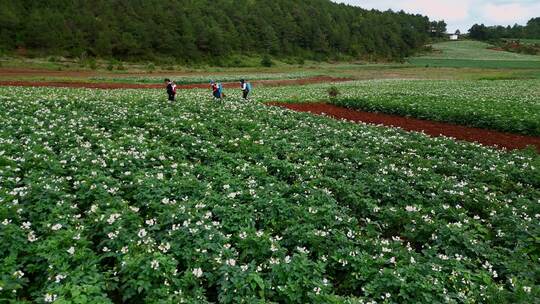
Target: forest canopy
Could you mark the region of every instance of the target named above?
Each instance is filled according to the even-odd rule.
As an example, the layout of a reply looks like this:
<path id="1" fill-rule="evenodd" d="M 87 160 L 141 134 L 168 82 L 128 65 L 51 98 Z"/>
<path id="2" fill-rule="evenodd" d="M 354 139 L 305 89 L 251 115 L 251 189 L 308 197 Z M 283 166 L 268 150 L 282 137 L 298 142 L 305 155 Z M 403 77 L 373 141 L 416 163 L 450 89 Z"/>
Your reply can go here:
<path id="1" fill-rule="evenodd" d="M 383 12 L 334 3 L 328 0 L 165 0 L 35 0 L 31 1 L 3 0 L 0 9 L 0 49 L 7 51 L 22 49 L 64 56 L 79 56 L 83 53 L 96 58 L 143 59 L 170 56 L 186 62 L 206 61 L 219 56 L 270 54 L 279 57 L 296 57 L 306 59 L 326 59 L 341 55 L 368 60 L 386 60 L 399 59 L 410 55 L 426 43 L 432 32 L 430 20 L 424 16 L 389 11 Z"/>
<path id="2" fill-rule="evenodd" d="M 520 25 L 516 24 L 513 26 L 487 26 L 483 24 L 474 24 L 469 30 L 469 34 L 470 38 L 484 41 L 489 40 L 505 38 L 528 39 L 540 39 L 540 17 L 536 17 L 529 20 L 525 26 Z"/>

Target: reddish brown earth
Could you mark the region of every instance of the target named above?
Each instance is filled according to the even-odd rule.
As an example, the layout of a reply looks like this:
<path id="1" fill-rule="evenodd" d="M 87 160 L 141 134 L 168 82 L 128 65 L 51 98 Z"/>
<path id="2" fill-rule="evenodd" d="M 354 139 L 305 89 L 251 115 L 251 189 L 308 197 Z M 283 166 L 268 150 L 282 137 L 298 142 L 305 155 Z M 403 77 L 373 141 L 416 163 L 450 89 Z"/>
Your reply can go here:
<path id="1" fill-rule="evenodd" d="M 103 89 L 153 89 L 164 88 L 164 85 L 160 83 L 156 84 L 143 84 L 121 83 L 103 83 L 81 82 L 44 81 L 0 81 L 0 86 L 38 87 L 57 87 L 80 88 Z M 276 86 L 303 85 L 316 83 L 339 82 L 349 81 L 353 79 L 345 78 L 337 78 L 326 76 L 322 76 L 320 77 L 315 77 L 299 79 L 271 80 L 252 81 L 253 86 L 262 86 L 271 87 Z M 209 84 L 205 83 L 199 84 L 181 84 L 177 85 L 179 89 L 186 89 L 209 88 Z M 241 85 L 236 82 L 223 83 L 224 88 L 237 88 Z"/>
<path id="2" fill-rule="evenodd" d="M 4 77 L 27 76 L 47 76 L 70 77 L 87 77 L 96 75 L 96 72 L 92 71 L 66 71 L 48 70 L 42 69 L 20 68 L 0 68 L 0 76 Z"/>
<path id="3" fill-rule="evenodd" d="M 540 153 L 540 137 L 527 136 L 482 129 L 462 126 L 446 123 L 430 121 L 385 114 L 358 111 L 323 103 L 288 104 L 282 103 L 267 103 L 270 105 L 283 107 L 292 110 L 302 112 L 307 112 L 319 115 L 326 115 L 334 118 L 366 123 L 397 127 L 409 131 L 418 131 L 433 136 L 444 136 L 466 141 L 475 142 L 483 145 L 492 146 L 509 149 L 521 149 L 532 146 Z"/>
<path id="4" fill-rule="evenodd" d="M 52 87 L 75 88 L 105 89 L 142 89 L 161 88 L 165 87 L 163 85 L 149 84 L 139 84 L 117 83 L 100 83 L 78 82 L 67 82 L 55 81 L 51 82 L 47 81 L 0 81 L 0 86 L 32 87 Z"/>

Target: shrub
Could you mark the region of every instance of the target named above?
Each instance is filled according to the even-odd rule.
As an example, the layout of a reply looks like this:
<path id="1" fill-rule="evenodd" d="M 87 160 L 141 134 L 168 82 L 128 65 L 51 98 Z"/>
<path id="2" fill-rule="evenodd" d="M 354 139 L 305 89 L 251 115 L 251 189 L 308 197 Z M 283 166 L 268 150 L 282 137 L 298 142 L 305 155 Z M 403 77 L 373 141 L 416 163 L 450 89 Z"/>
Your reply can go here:
<path id="1" fill-rule="evenodd" d="M 88 65 L 92 70 L 96 70 L 98 66 L 97 63 L 96 59 L 94 58 L 90 58 L 88 61 Z"/>
<path id="2" fill-rule="evenodd" d="M 334 99 L 338 97 L 337 96 L 341 94 L 339 90 L 336 86 L 331 86 L 333 87 L 328 88 L 327 92 L 329 95 L 330 99 Z"/>
<path id="3" fill-rule="evenodd" d="M 270 67 L 274 65 L 274 63 L 271 58 L 267 53 L 266 55 L 264 55 L 261 61 L 261 66 L 266 67 Z"/>

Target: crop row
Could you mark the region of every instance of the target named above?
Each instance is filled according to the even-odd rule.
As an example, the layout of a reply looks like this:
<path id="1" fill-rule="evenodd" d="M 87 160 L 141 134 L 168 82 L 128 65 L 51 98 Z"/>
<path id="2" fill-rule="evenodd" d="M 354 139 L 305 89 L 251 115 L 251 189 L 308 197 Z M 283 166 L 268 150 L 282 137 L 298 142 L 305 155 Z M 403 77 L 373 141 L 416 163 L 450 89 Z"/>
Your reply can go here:
<path id="1" fill-rule="evenodd" d="M 341 94 L 330 102 L 338 105 L 361 110 L 387 113 L 453 123 L 522 134 L 540 136 L 540 80 L 499 80 L 495 81 L 429 80 L 374 80 L 342 83 L 334 85 L 340 90 Z M 262 101 L 318 102 L 330 100 L 326 91 L 331 85 L 329 84 L 296 87 L 262 88 L 255 93 L 255 100 Z"/>
<path id="2" fill-rule="evenodd" d="M 295 72 L 293 73 L 261 73 L 257 74 L 249 73 L 236 73 L 232 74 L 228 73 L 225 74 L 219 73 L 212 75 L 189 75 L 147 76 L 149 75 L 141 76 L 131 76 L 91 77 L 90 80 L 97 81 L 117 82 L 128 83 L 157 83 L 162 82 L 165 77 L 174 80 L 179 84 L 190 84 L 207 83 L 211 80 L 222 82 L 236 82 L 241 79 L 254 80 L 269 80 L 298 79 L 319 76 L 321 73 L 309 72 Z"/>
<path id="3" fill-rule="evenodd" d="M 0 287 L 0 302 L 15 303 L 209 303 L 432 303 L 515 302 L 532 303 L 540 297 L 540 252 L 538 245 L 540 211 L 539 156 L 531 152 L 503 152 L 470 144 L 382 127 L 359 125 L 240 101 L 212 102 L 202 90 L 185 93 L 177 103 L 166 103 L 158 91 L 112 91 L 56 89 L 0 88 Z"/>

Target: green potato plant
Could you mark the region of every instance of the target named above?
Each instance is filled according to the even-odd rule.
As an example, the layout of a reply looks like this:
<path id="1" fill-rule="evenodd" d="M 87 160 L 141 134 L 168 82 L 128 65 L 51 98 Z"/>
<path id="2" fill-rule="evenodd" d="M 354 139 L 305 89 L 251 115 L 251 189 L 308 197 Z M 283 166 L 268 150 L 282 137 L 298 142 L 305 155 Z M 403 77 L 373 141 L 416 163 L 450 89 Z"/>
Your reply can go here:
<path id="1" fill-rule="evenodd" d="M 540 296 L 540 251 L 537 237 L 540 233 L 540 157 L 532 151 L 506 152 L 446 138 L 434 138 L 390 128 L 357 124 L 288 111 L 232 97 L 216 104 L 204 90 L 181 93 L 176 103 L 168 103 L 160 90 L 131 91 L 4 87 L 0 89 L 0 296 L 1 303 L 481 303 L 534 303 Z"/>

